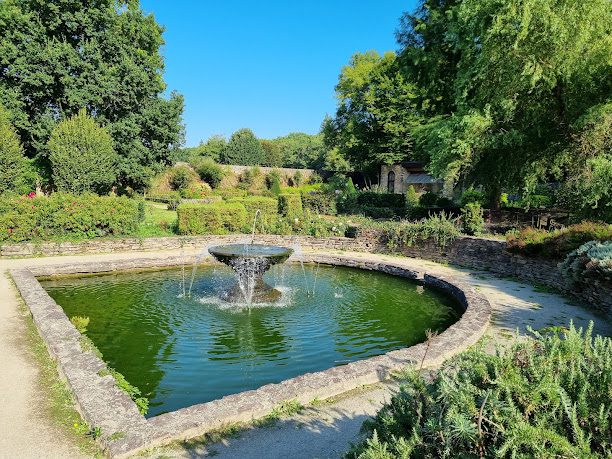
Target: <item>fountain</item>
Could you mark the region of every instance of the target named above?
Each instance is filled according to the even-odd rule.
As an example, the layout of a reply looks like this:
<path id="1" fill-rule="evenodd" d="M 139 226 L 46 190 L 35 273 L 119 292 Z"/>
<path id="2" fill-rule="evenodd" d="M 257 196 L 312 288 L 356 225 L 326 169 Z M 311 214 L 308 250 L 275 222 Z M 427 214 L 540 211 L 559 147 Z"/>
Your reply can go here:
<path id="1" fill-rule="evenodd" d="M 244 302 L 248 304 L 257 303 L 271 303 L 276 301 L 281 297 L 281 292 L 270 286 L 263 280 L 262 275 L 273 265 L 283 263 L 292 254 L 293 250 L 285 247 L 249 243 L 251 244 L 235 244 L 216 246 L 208 248 L 209 253 L 219 261 L 231 267 L 237 275 L 237 285 L 224 293 L 223 298 L 227 301 L 237 303 Z"/>

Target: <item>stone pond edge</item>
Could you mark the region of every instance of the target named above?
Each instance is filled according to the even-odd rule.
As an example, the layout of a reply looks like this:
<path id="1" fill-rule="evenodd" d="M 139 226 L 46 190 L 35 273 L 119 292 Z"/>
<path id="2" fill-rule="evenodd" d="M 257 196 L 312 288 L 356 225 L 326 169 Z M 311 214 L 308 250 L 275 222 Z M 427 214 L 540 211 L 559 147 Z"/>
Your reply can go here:
<path id="1" fill-rule="evenodd" d="M 135 404 L 126 394 L 116 387 L 112 375 L 100 376 L 100 372 L 106 367 L 105 363 L 91 351 L 84 350 L 82 335 L 77 331 L 63 311 L 39 284 L 37 277 L 58 275 L 81 274 L 170 267 L 193 262 L 194 257 L 161 256 L 152 258 L 71 264 L 14 269 L 10 272 L 52 357 L 57 361 L 59 374 L 67 381 L 76 401 L 77 409 L 88 423 L 101 429 L 101 446 L 110 457 L 127 457 L 145 449 L 199 436 L 231 423 L 246 422 L 265 416 L 280 403 L 292 399 L 306 405 L 315 399 L 326 399 L 364 385 L 382 381 L 390 377 L 392 373 L 409 365 L 435 366 L 477 342 L 487 329 L 491 315 L 491 308 L 487 299 L 473 288 L 455 277 L 428 274 L 427 270 L 414 271 L 392 261 L 370 261 L 348 255 L 321 252 L 302 255 L 304 260 L 378 271 L 419 281 L 425 284 L 445 291 L 454 297 L 464 309 L 461 319 L 428 342 L 318 372 L 304 374 L 278 383 L 265 385 L 257 389 L 230 395 L 213 401 L 195 405 L 147 419 L 139 413 Z"/>

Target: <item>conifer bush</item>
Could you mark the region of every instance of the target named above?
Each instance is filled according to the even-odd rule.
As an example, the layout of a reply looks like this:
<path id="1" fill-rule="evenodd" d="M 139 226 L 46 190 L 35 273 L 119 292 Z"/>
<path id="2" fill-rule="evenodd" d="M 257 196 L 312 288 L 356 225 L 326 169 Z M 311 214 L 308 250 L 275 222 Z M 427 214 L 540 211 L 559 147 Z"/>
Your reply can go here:
<path id="1" fill-rule="evenodd" d="M 302 202 L 300 194 L 288 193 L 284 193 L 279 195 L 278 204 L 278 213 L 290 220 L 298 219 L 302 218 L 303 214 L 303 209 Z"/>
<path id="2" fill-rule="evenodd" d="M 47 145 L 51 164 L 53 184 L 58 191 L 78 194 L 88 192 L 103 194 L 107 193 L 115 182 L 117 177 L 118 156 L 115 152 L 113 139 L 108 131 L 103 127 L 99 126 L 93 118 L 83 109 L 76 115 L 60 122 L 53 130 Z"/>
<path id="3" fill-rule="evenodd" d="M 347 454 L 348 458 L 370 459 L 415 458 L 532 458 L 536 457 L 585 458 L 611 457 L 612 451 L 612 338 L 592 335 L 592 324 L 584 331 L 570 324 L 569 329 L 555 328 L 546 333 L 533 332 L 533 339 L 519 340 L 509 348 L 492 355 L 480 349 L 471 350 L 445 363 L 430 383 L 417 370 L 407 371 L 405 383 L 373 420 L 363 425 L 370 437 Z"/>

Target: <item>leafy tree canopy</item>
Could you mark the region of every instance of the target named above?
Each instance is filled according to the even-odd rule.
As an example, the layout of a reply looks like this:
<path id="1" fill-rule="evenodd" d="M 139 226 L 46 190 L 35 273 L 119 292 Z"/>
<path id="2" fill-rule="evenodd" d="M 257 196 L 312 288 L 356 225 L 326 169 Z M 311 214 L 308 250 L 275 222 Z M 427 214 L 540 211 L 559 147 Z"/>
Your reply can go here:
<path id="1" fill-rule="evenodd" d="M 53 184 L 58 191 L 78 194 L 88 192 L 93 192 L 101 194 L 107 193 L 116 180 L 116 167 L 118 159 L 113 146 L 113 139 L 106 129 L 99 126 L 93 118 L 83 109 L 77 114 L 57 124 L 51 134 L 48 144 L 49 157 L 51 165 Z"/>
<path id="2" fill-rule="evenodd" d="M 83 107 L 111 132 L 119 157 L 119 179 L 122 185 L 143 188 L 155 170 L 169 161 L 171 151 L 181 144 L 183 135 L 181 120 L 184 100 L 174 93 L 167 99 L 161 96 L 166 88 L 162 77 L 163 61 L 158 49 L 163 45 L 162 30 L 151 15 L 144 15 L 137 0 L 102 0 L 90 1 L 66 0 L 2 0 L 0 4 L 0 100 L 14 115 L 14 122 L 29 157 L 39 157 L 41 163 L 49 167 L 47 141 L 57 121 L 75 115 Z"/>
<path id="3" fill-rule="evenodd" d="M 262 165 L 265 161 L 265 152 L 260 142 L 251 130 L 244 128 L 233 133 L 227 145 L 222 151 L 220 161 L 225 164 L 242 165 Z"/>
<path id="4" fill-rule="evenodd" d="M 612 98 L 612 39 L 612 16 L 609 0 L 448 0 L 424 0 L 416 14 L 404 14 L 398 35 L 402 50 L 398 60 L 405 76 L 419 86 L 419 108 L 425 119 L 414 132 L 417 153 L 427 160 L 433 173 L 453 181 L 461 180 L 485 186 L 493 196 L 499 195 L 502 188 L 521 187 L 529 193 L 539 182 L 568 180 L 583 173 L 594 158 L 604 154 L 605 128 Z"/>
<path id="5" fill-rule="evenodd" d="M 340 154 L 351 163 L 363 169 L 376 168 L 382 163 L 391 164 L 411 157 L 412 141 L 411 130 L 418 120 L 416 108 L 416 86 L 406 80 L 400 71 L 395 54 L 390 51 L 381 56 L 373 50 L 366 53 L 356 53 L 351 59 L 350 63 L 342 69 L 336 89 L 338 105 L 335 117 L 326 119 L 322 128 L 326 143 L 329 147 L 337 147 Z"/>

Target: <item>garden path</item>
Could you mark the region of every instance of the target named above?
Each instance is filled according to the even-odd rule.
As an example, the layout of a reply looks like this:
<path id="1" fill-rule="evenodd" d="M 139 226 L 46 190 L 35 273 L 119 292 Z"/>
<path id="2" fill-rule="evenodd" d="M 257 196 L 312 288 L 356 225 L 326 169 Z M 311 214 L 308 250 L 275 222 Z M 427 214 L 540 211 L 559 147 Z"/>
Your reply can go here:
<path id="1" fill-rule="evenodd" d="M 54 257 L 8 260 L 0 260 L 0 366 L 0 402 L 2 409 L 0 420 L 0 458 L 73 458 L 87 456 L 73 444 L 68 433 L 71 426 L 59 426 L 50 415 L 51 405 L 28 341 L 26 323 L 17 292 L 6 274 L 8 269 L 26 266 L 152 257 L 157 257 L 161 254 L 176 255 L 176 251 Z M 359 436 L 359 430 L 363 421 L 374 414 L 391 395 L 397 385 L 390 383 L 350 394 L 332 403 L 308 408 L 297 415 L 281 420 L 272 426 L 249 429 L 232 438 L 208 445 L 193 444 L 190 448 L 160 448 L 150 452 L 149 457 L 183 457 L 187 458 L 213 456 L 220 458 L 320 458 L 339 457 Z M 488 333 L 494 342 L 503 342 L 511 337 L 516 329 L 523 334 L 527 326 L 538 328 L 554 325 L 566 325 L 572 318 L 577 325 L 585 325 L 591 320 L 596 321 L 596 332 L 612 336 L 612 324 L 603 317 L 575 304 L 561 296 L 516 280 L 499 278 L 485 272 L 471 271 L 422 260 L 351 252 L 350 256 L 384 260 L 391 259 L 413 269 L 426 268 L 429 272 L 458 276 L 470 283 L 490 300 L 493 310 L 492 322 Z"/>

